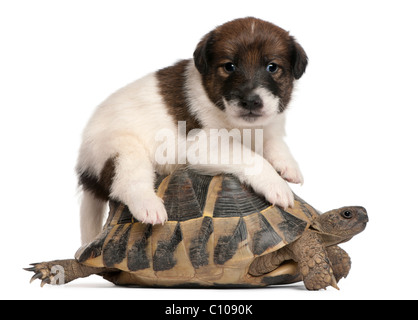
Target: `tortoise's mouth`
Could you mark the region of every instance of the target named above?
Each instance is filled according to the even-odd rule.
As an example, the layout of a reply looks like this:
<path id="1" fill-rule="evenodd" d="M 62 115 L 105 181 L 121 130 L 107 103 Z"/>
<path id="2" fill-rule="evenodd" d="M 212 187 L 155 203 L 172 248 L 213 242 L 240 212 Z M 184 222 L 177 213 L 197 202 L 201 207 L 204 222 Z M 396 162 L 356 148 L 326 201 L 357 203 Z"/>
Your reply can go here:
<path id="1" fill-rule="evenodd" d="M 352 239 L 352 237 L 348 238 L 343 238 L 343 240 L 340 240 L 342 241 L 338 243 L 344 243 Z"/>

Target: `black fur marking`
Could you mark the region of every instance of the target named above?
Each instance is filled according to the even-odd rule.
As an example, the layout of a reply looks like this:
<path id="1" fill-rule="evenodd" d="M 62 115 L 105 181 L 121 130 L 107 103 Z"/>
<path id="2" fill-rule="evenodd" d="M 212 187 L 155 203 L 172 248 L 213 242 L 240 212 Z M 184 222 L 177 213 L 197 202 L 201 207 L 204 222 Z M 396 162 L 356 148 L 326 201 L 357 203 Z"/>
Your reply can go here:
<path id="1" fill-rule="evenodd" d="M 254 234 L 253 238 L 252 251 L 255 255 L 259 255 L 267 249 L 276 245 L 282 241 L 282 238 L 274 230 L 267 220 L 263 215 L 259 214 L 259 218 L 261 229 Z"/>
<path id="2" fill-rule="evenodd" d="M 205 217 L 202 222 L 202 225 L 199 232 L 198 236 L 192 240 L 189 254 L 191 262 L 194 268 L 197 269 L 202 266 L 206 266 L 209 262 L 208 257 L 209 259 L 209 253 L 206 248 L 210 237 L 214 230 L 213 227 L 213 222 L 211 217 Z"/>
<path id="3" fill-rule="evenodd" d="M 233 234 L 225 236 L 220 237 L 214 251 L 214 261 L 216 264 L 223 265 L 234 256 L 238 248 L 238 245 L 243 241 L 247 239 L 247 230 L 246 225 L 242 217 L 240 219 Z"/>
<path id="4" fill-rule="evenodd" d="M 206 75 L 209 70 L 209 66 L 212 62 L 213 55 L 212 50 L 212 46 L 214 42 L 214 32 L 212 31 L 203 38 L 197 46 L 193 54 L 195 66 L 202 75 Z"/>
<path id="5" fill-rule="evenodd" d="M 305 51 L 304 50 L 299 43 L 297 43 L 293 37 L 291 37 L 292 41 L 291 46 L 290 46 L 292 50 L 291 57 L 291 62 L 293 69 L 293 74 L 295 79 L 299 79 L 304 73 L 308 64 L 308 58 Z"/>
<path id="6" fill-rule="evenodd" d="M 154 271 L 163 271 L 172 269 L 176 264 L 176 259 L 174 258 L 174 254 L 176 249 L 179 244 L 183 239 L 181 230 L 180 223 L 177 223 L 176 227 L 172 236 L 170 240 L 166 241 L 162 241 L 158 242 L 157 248 L 154 255 L 153 260 L 153 267 Z"/>
<path id="7" fill-rule="evenodd" d="M 147 250 L 149 243 L 149 239 L 152 234 L 152 225 L 147 225 L 146 229 L 141 238 L 135 241 L 131 249 L 129 250 L 127 259 L 127 265 L 129 270 L 134 271 L 146 269 L 150 267 L 150 262 L 147 255 Z"/>
<path id="8" fill-rule="evenodd" d="M 102 200 L 107 201 L 109 198 L 110 191 L 113 181 L 115 173 L 115 161 L 118 156 L 114 156 L 106 161 L 101 171 L 99 177 L 87 170 L 86 171 L 78 170 L 79 181 L 79 185 L 83 187 L 83 189 L 92 192 L 95 197 Z"/>
<path id="9" fill-rule="evenodd" d="M 87 171 L 84 171 L 79 173 L 79 183 L 83 188 L 83 190 L 86 190 L 92 192 L 96 198 L 106 201 L 108 200 L 109 191 L 99 184 L 99 178 L 93 174 Z"/>
<path id="10" fill-rule="evenodd" d="M 105 247 L 103 251 L 103 262 L 106 267 L 113 267 L 114 265 L 122 262 L 126 255 L 127 244 L 129 239 L 130 232 L 132 225 L 128 226 L 124 232 L 123 230 L 125 225 L 119 225 L 113 236 L 109 241 Z M 118 235 L 123 232 L 120 236 Z"/>

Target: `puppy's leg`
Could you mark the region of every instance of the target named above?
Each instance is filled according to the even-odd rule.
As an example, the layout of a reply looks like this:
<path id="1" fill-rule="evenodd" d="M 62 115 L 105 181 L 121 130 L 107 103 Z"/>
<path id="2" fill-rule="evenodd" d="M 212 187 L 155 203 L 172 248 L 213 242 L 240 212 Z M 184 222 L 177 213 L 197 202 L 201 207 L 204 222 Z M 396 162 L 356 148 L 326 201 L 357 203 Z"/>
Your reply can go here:
<path id="1" fill-rule="evenodd" d="M 290 182 L 303 184 L 303 177 L 298 165 L 284 140 L 286 134 L 285 131 L 286 113 L 279 114 L 274 122 L 264 129 L 264 142 L 263 153 L 264 157 L 274 168 L 286 180 Z"/>
<path id="2" fill-rule="evenodd" d="M 132 136 L 117 137 L 113 143 L 117 144 L 118 154 L 115 165 L 115 174 L 111 189 L 110 197 L 120 200 L 127 205 L 135 218 L 140 221 L 153 224 L 164 223 L 167 219 L 167 214 L 162 199 L 158 197 L 154 191 L 154 181 L 155 177 L 153 164 L 150 158 L 149 152 L 138 139 Z"/>
<path id="3" fill-rule="evenodd" d="M 294 197 L 292 192 L 287 183 L 265 159 L 256 153 L 252 155 L 257 163 L 261 166 L 260 169 L 255 169 L 255 172 L 259 172 L 259 174 L 253 172 L 254 168 L 243 166 L 235 166 L 232 168 L 231 173 L 237 176 L 241 182 L 248 184 L 254 189 L 254 191 L 265 196 L 266 200 L 275 205 L 278 205 L 286 209 L 288 207 L 293 207 L 294 203 Z"/>
<path id="4" fill-rule="evenodd" d="M 83 193 L 81 205 L 80 210 L 80 217 L 81 237 L 82 245 L 90 242 L 100 233 L 102 229 L 103 217 L 105 212 L 106 206 L 106 201 L 101 200 L 97 198 L 89 191 L 85 190 Z"/>
<path id="5" fill-rule="evenodd" d="M 292 192 L 286 181 L 279 175 L 269 162 L 260 155 L 243 145 L 239 142 L 233 141 L 230 147 L 230 153 L 227 155 L 219 155 L 218 151 L 213 149 L 218 147 L 209 147 L 209 153 L 214 152 L 219 156 L 216 164 L 209 162 L 210 155 L 209 155 L 207 164 L 197 163 L 190 165 L 190 166 L 204 173 L 213 175 L 223 173 L 227 173 L 235 175 L 241 182 L 249 185 L 258 193 L 262 195 L 271 203 L 285 208 L 294 206 L 294 197 Z M 242 155 L 247 158 L 239 163 L 233 163 L 231 153 L 234 150 L 242 150 Z M 251 161 L 247 157 L 251 157 Z"/>
<path id="6" fill-rule="evenodd" d="M 281 139 L 270 139 L 265 142 L 264 151 L 264 156 L 270 163 L 280 174 L 284 179 L 290 182 L 303 184 L 304 179 L 302 174 L 297 163 L 291 154 L 289 149 L 286 143 Z"/>

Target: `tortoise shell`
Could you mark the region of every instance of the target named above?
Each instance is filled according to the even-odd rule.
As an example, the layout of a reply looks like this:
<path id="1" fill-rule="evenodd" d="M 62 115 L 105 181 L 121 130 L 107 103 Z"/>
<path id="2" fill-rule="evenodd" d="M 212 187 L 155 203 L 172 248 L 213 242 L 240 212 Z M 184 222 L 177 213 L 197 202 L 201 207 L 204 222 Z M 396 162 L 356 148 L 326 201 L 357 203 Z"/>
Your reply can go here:
<path id="1" fill-rule="evenodd" d="M 248 187 L 240 183 L 238 179 L 231 175 L 206 176 L 187 169 L 181 169 L 168 176 L 159 176 L 156 182 L 156 192 L 163 199 L 168 215 L 168 221 L 163 225 L 144 224 L 133 218 L 127 206 L 116 201 L 110 201 L 110 212 L 103 230 L 95 240 L 79 249 L 74 257 L 82 264 L 93 267 L 104 267 L 121 271 L 104 275 L 106 279 L 121 285 L 158 286 L 216 286 L 225 287 L 248 286 L 261 286 L 291 282 L 297 278 L 297 267 L 290 262 L 280 267 L 271 274 L 260 277 L 248 276 L 248 268 L 257 257 L 273 252 L 294 241 L 310 226 L 311 222 L 319 213 L 295 194 L 295 206 L 286 210 L 272 205 Z"/>

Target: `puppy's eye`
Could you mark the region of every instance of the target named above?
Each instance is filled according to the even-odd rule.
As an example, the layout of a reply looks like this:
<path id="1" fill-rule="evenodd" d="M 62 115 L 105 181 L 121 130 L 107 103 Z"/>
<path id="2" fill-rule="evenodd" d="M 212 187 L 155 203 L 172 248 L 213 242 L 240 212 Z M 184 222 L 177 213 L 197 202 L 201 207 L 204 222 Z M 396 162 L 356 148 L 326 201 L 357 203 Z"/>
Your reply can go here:
<path id="1" fill-rule="evenodd" d="M 274 73 L 275 73 L 279 70 L 279 66 L 275 63 L 269 63 L 267 66 L 266 71 L 273 74 Z"/>
<path id="2" fill-rule="evenodd" d="M 227 62 L 229 63 L 224 64 L 224 69 L 227 73 L 231 73 L 235 71 L 236 69 L 235 63 L 234 65 L 232 62 Z"/>

